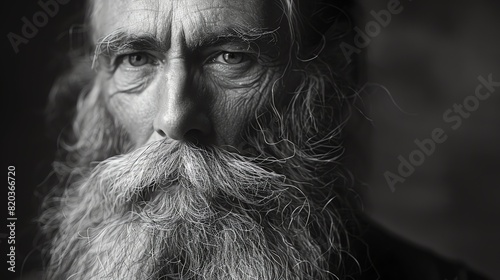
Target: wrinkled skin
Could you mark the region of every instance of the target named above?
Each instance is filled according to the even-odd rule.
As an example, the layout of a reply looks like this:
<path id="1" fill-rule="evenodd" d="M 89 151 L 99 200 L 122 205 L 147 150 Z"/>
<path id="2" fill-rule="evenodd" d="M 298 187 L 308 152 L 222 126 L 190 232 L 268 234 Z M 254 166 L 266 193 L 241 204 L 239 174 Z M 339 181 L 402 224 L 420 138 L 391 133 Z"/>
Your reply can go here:
<path id="1" fill-rule="evenodd" d="M 257 0 L 253 1 L 120 1 L 107 0 L 94 2 L 91 16 L 92 34 L 96 47 L 92 88 L 80 96 L 73 128 L 76 141 L 66 147 L 68 154 L 58 172 L 69 182 L 61 185 L 64 192 L 40 218 L 47 236 L 51 239 L 49 279 L 79 278 L 84 279 L 270 279 L 329 279 L 341 276 L 344 228 L 341 210 L 345 208 L 343 182 L 338 181 L 337 162 L 342 150 L 337 141 L 343 119 L 341 94 L 335 90 L 329 67 L 318 61 L 303 62 L 292 50 L 291 24 L 283 19 L 284 13 L 274 1 Z"/>
<path id="2" fill-rule="evenodd" d="M 237 144 L 238 138 L 247 120 L 255 114 L 262 97 L 270 94 L 273 82 L 279 77 L 278 67 L 264 66 L 262 61 L 276 59 L 268 56 L 269 50 L 277 46 L 267 40 L 255 41 L 245 41 L 232 34 L 231 38 L 225 38 L 230 30 L 234 29 L 270 31 L 277 28 L 277 18 L 270 13 L 275 9 L 269 1 L 201 1 L 130 1 L 116 5 L 115 1 L 98 2 L 94 8 L 94 37 L 98 40 L 117 31 L 135 36 L 147 35 L 153 38 L 159 46 L 152 47 L 136 46 L 126 47 L 118 52 L 110 52 L 102 64 L 108 69 L 100 71 L 100 78 L 109 109 L 120 125 L 124 126 L 136 146 L 166 137 L 170 141 L 181 141 L 191 137 L 205 144 L 221 146 Z"/>

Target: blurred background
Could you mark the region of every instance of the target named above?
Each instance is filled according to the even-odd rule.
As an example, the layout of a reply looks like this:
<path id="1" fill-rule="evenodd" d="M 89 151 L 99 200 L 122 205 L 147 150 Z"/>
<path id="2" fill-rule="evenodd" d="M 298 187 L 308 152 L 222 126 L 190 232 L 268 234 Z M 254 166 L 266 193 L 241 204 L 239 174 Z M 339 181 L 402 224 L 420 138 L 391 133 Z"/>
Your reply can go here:
<path id="1" fill-rule="evenodd" d="M 360 54 L 366 71 L 362 83 L 367 85 L 361 93 L 367 105 L 371 131 L 370 156 L 371 173 L 367 180 L 366 211 L 372 218 L 390 230 L 427 248 L 448 259 L 462 263 L 495 279 L 500 279 L 500 176 L 500 82 L 500 2 L 483 0 L 476 1 L 378 0 L 360 0 L 359 5 L 363 15 L 355 24 L 371 38 Z M 479 89 L 480 96 L 491 94 L 482 100 L 476 97 L 476 88 L 481 84 L 479 76 L 498 82 L 496 88 L 489 89 L 485 86 Z M 416 144 L 431 141 L 434 130 L 442 135 L 436 138 L 441 143 L 427 144 L 427 150 Z M 382 11 L 392 11 L 390 20 L 384 19 Z"/>
<path id="2" fill-rule="evenodd" d="M 365 211 L 375 221 L 391 231 L 450 260 L 460 262 L 493 279 L 500 279 L 500 151 L 500 86 L 486 86 L 484 80 L 500 81 L 500 2 L 492 0 L 465 1 L 393 0 L 355 0 L 355 14 L 350 37 L 343 45 L 345 59 L 359 66 L 361 95 L 365 106 L 367 119 L 359 129 L 359 139 L 368 154 L 363 157 L 370 168 L 369 174 L 362 179 L 365 185 L 363 192 Z M 4 16 L 2 50 L 8 61 L 2 72 L 2 92 L 4 97 L 3 166 L 6 175 L 9 164 L 16 166 L 16 260 L 18 271 L 38 261 L 38 255 L 31 253 L 36 242 L 34 221 L 40 200 L 37 187 L 47 178 L 57 143 L 46 134 L 51 128 L 44 125 L 44 109 L 51 84 L 64 68 L 61 52 L 77 42 L 71 41 L 68 31 L 75 23 L 81 23 L 81 18 L 75 17 L 82 8 L 84 2 L 75 0 L 59 5 L 59 10 L 38 28 L 36 34 L 25 43 L 20 44 L 16 53 L 8 37 L 8 33 L 22 34 L 23 17 L 30 19 L 42 9 L 37 1 L 9 1 L 3 4 Z M 1 255 L 5 258 L 7 228 L 0 229 Z M 475 95 L 478 85 L 483 85 L 480 91 L 482 101 Z M 6 197 L 6 188 L 0 193 Z"/>
<path id="3" fill-rule="evenodd" d="M 7 212 L 7 182 L 4 180 L 4 186 L 0 192 L 1 201 L 0 250 L 2 279 L 12 279 L 21 276 L 21 269 L 30 270 L 39 264 L 39 253 L 35 250 L 37 242 L 35 219 L 38 213 L 41 200 L 41 185 L 48 177 L 57 145 L 56 140 L 48 135 L 52 128 L 45 124 L 45 108 L 49 91 L 53 82 L 66 66 L 64 57 L 67 49 L 73 44 L 68 35 L 71 26 L 82 21 L 76 15 L 82 10 L 84 2 L 80 0 L 66 1 L 60 0 L 59 9 L 51 15 L 47 14 L 46 19 L 39 14 L 43 9 L 36 0 L 9 1 L 2 4 L 2 52 L 7 63 L 2 64 L 2 105 L 3 109 L 2 128 L 2 166 L 6 180 L 8 166 L 16 166 L 16 175 L 16 273 L 7 272 L 8 234 L 6 218 Z M 32 38 L 23 37 L 24 18 L 33 23 L 33 17 L 38 14 L 38 25 L 32 30 L 25 30 Z M 17 53 L 8 37 L 11 32 L 27 39 L 18 45 Z"/>

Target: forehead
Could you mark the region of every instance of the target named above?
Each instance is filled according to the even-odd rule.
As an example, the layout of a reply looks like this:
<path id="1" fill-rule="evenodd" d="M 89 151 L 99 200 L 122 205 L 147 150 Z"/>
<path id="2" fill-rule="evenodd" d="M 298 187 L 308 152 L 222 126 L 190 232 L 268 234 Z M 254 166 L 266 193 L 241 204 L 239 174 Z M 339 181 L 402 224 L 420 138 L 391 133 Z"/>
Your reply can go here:
<path id="1" fill-rule="evenodd" d="M 229 28 L 262 29 L 273 29 L 278 26 L 277 7 L 272 0 L 99 0 L 94 2 L 92 10 L 92 20 L 94 39 L 100 38 L 118 30 L 130 33 L 147 33 L 155 36 L 160 39 L 169 38 L 172 33 L 183 32 L 188 42 L 190 38 L 197 38 L 204 34 L 221 32 Z"/>

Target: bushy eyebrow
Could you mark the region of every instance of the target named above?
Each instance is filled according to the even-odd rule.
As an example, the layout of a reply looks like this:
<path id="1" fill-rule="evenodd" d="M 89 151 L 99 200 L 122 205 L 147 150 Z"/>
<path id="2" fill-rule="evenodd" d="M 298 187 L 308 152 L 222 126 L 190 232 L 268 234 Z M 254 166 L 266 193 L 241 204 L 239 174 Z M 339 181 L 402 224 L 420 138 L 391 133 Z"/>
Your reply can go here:
<path id="1" fill-rule="evenodd" d="M 96 44 L 92 65 L 95 66 L 96 61 L 100 57 L 110 57 L 117 53 L 127 50 L 160 51 L 166 51 L 166 46 L 162 45 L 162 42 L 155 37 L 154 35 L 145 33 L 146 34 L 136 35 L 132 34 L 122 31 L 116 31 L 100 39 Z"/>
<path id="2" fill-rule="evenodd" d="M 170 46 L 170 41 L 163 42 L 153 34 L 146 33 L 137 35 L 126 32 L 127 31 L 118 30 L 98 40 L 94 51 L 93 66 L 99 57 L 110 57 L 126 50 L 135 50 L 161 52 L 166 52 Z M 188 48 L 197 49 L 218 45 L 230 42 L 254 43 L 258 46 L 268 44 L 276 45 L 278 41 L 278 29 L 270 30 L 265 30 L 258 28 L 246 28 L 227 28 L 222 31 L 211 33 L 206 33 L 195 40 Z"/>
<path id="3" fill-rule="evenodd" d="M 267 30 L 259 28 L 249 28 L 233 27 L 231 28 L 227 28 L 221 32 L 207 33 L 203 36 L 197 39 L 195 45 L 196 47 L 200 47 L 211 46 L 220 44 L 228 42 L 238 41 L 247 43 L 256 42 L 254 43 L 276 44 L 278 41 L 278 28 L 273 30 Z"/>

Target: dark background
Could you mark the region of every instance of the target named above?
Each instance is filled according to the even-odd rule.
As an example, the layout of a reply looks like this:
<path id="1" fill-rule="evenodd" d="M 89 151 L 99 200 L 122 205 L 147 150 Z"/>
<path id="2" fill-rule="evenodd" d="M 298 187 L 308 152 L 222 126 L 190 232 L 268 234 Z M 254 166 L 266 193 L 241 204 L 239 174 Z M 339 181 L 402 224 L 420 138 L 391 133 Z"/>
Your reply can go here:
<path id="1" fill-rule="evenodd" d="M 443 120 L 442 113 L 473 94 L 478 83 L 478 76 L 493 75 L 493 80 L 500 81 L 500 10 L 498 2 L 493 0 L 461 1 L 400 0 L 403 12 L 392 16 L 390 23 L 380 31 L 360 53 L 352 56 L 364 59 L 361 85 L 367 85 L 360 93 L 366 106 L 367 122 L 359 130 L 359 143 L 363 143 L 371 169 L 363 194 L 367 215 L 393 232 L 450 260 L 460 262 L 492 278 L 500 279 L 500 270 L 497 264 L 500 257 L 500 94 L 500 87 L 467 118 L 459 129 L 453 130 Z M 16 277 L 24 264 L 29 270 L 37 263 L 35 219 L 41 199 L 39 187 L 48 176 L 57 144 L 47 133 L 51 129 L 44 124 L 44 110 L 51 85 L 64 68 L 64 57 L 61 53 L 77 42 L 71 40 L 68 31 L 76 24 L 80 24 L 83 1 L 75 0 L 59 7 L 59 12 L 48 21 L 28 43 L 19 45 L 19 53 L 15 53 L 7 37 L 9 31 L 21 35 L 22 17 L 32 18 L 41 8 L 36 1 L 8 1 L 3 4 L 3 29 L 2 52 L 7 61 L 2 67 L 3 123 L 3 166 L 6 178 L 8 165 L 16 166 Z M 448 136 L 413 174 L 391 189 L 383 175 L 386 171 L 397 172 L 399 154 L 406 158 L 416 147 L 413 140 L 428 138 L 434 128 L 443 128 Z M 359 0 L 355 2 L 360 12 L 352 26 L 362 29 L 374 18 L 369 12 L 387 9 L 388 0 Z M 6 221 L 4 217 L 0 223 L 2 265 L 0 275 L 14 276 L 6 271 Z M 7 213 L 7 184 L 2 191 L 2 218 Z"/>
<path id="2" fill-rule="evenodd" d="M 495 279 L 500 279 L 500 142 L 500 87 L 496 88 L 489 98 L 479 102 L 478 107 L 469 114 L 456 129 L 442 116 L 446 111 L 474 96 L 476 88 L 480 83 L 478 77 L 493 76 L 493 81 L 500 82 L 500 2 L 488 0 L 470 1 L 460 1 L 400 0 L 402 11 L 392 17 L 391 21 L 371 42 L 365 50 L 368 88 L 364 95 L 365 101 L 369 104 L 372 129 L 370 154 L 372 158 L 368 192 L 366 199 L 366 212 L 375 220 L 394 232 L 450 260 L 462 263 Z M 407 159 L 417 147 L 414 141 L 430 138 L 433 129 L 442 129 L 447 136 L 446 141 L 436 145 L 435 151 L 428 156 L 403 183 L 398 183 L 391 190 L 383 174 L 388 171 L 398 174 L 399 156 Z M 365 23 L 373 19 L 369 12 L 382 10 L 391 1 L 383 0 L 372 1 L 362 0 L 366 12 Z"/>
<path id="3" fill-rule="evenodd" d="M 68 49 L 71 43 L 68 34 L 70 27 L 76 23 L 80 23 L 78 14 L 82 9 L 83 1 L 74 0 L 64 5 L 59 5 L 59 12 L 52 17 L 48 17 L 47 24 L 38 28 L 37 34 L 26 43 L 19 46 L 19 52 L 16 54 L 7 36 L 11 32 L 22 36 L 23 16 L 32 22 L 33 14 L 43 10 L 35 1 L 9 1 L 2 4 L 2 52 L 8 63 L 2 63 L 2 105 L 4 109 L 2 132 L 2 158 L 4 173 L 4 186 L 0 192 L 2 197 L 0 237 L 1 266 L 0 275 L 9 277 L 19 276 L 23 266 L 29 270 L 38 263 L 39 257 L 36 247 L 37 242 L 35 221 L 41 200 L 42 184 L 49 176 L 51 163 L 57 146 L 55 139 L 49 134 L 50 128 L 45 125 L 45 108 L 49 91 L 53 82 L 65 65 L 61 50 Z M 6 233 L 8 233 L 6 217 L 7 211 L 7 166 L 16 166 L 16 273 L 8 272 L 6 260 L 8 251 Z"/>

